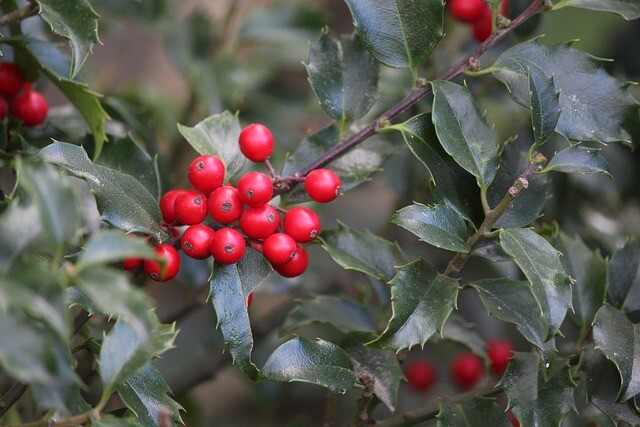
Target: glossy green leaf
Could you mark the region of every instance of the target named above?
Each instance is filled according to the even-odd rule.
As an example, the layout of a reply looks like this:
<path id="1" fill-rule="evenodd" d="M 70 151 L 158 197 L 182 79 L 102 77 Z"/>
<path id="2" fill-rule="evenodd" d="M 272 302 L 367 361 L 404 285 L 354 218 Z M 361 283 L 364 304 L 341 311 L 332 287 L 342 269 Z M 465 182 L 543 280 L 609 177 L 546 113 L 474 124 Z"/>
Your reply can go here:
<path id="1" fill-rule="evenodd" d="M 401 209 L 392 217 L 391 222 L 404 228 L 416 235 L 423 241 L 440 248 L 456 252 L 465 253 L 469 253 L 469 248 L 466 243 L 467 235 L 467 228 L 463 217 L 455 210 L 447 205 L 441 205 L 426 206 L 422 204 L 413 202 L 415 203 Z"/>
<path id="2" fill-rule="evenodd" d="M 40 150 L 38 156 L 49 162 L 63 167 L 73 174 L 85 180 L 94 194 L 102 219 L 116 227 L 129 232 L 138 232 L 150 234 L 160 241 L 164 240 L 166 236 L 161 226 L 162 218 L 158 204 L 151 194 L 133 177 L 91 162 L 83 148 L 75 145 L 57 141 L 52 144 Z"/>
<path id="3" fill-rule="evenodd" d="M 405 264 L 406 260 L 397 244 L 388 241 L 368 232 L 362 232 L 351 228 L 339 222 L 338 229 L 322 231 L 322 246 L 332 259 L 343 268 L 359 271 L 375 278 L 387 281 L 391 279 L 395 274 L 394 266 Z"/>
<path id="4" fill-rule="evenodd" d="M 344 125 L 362 117 L 367 113 L 377 99 L 377 90 L 379 70 L 379 64 L 368 52 L 357 35 L 343 36 L 338 39 L 331 37 L 327 31 L 323 31 L 318 43 L 310 47 L 309 60 L 306 66 L 310 84 L 320 104 L 327 114 Z"/>
<path id="5" fill-rule="evenodd" d="M 227 111 L 222 113 L 213 115 L 201 121 L 193 127 L 190 127 L 178 124 L 178 129 L 182 135 L 198 154 L 213 154 L 219 157 L 224 163 L 226 173 L 225 176 L 227 181 L 242 169 L 245 163 L 245 158 L 242 154 L 239 148 L 238 139 L 241 129 L 237 116 Z"/>
<path id="6" fill-rule="evenodd" d="M 633 311 L 640 310 L 640 237 L 632 240 L 627 241 L 625 245 L 614 252 L 609 262 L 607 273 L 607 295 L 608 299 L 613 306 L 628 311 Z"/>
<path id="7" fill-rule="evenodd" d="M 503 249 L 509 254 L 524 273 L 530 283 L 533 294 L 540 307 L 550 328 L 548 338 L 550 338 L 557 333 L 565 317 L 567 309 L 571 307 L 571 294 L 570 279 L 565 272 L 559 260 L 559 253 L 543 238 L 530 229 L 509 229 L 500 231 L 500 238 Z"/>
<path id="8" fill-rule="evenodd" d="M 499 237 L 492 237 L 483 239 L 475 246 L 471 254 L 477 256 L 487 259 L 494 262 L 503 262 L 512 260 L 504 251 L 501 247 Z"/>
<path id="9" fill-rule="evenodd" d="M 539 66 L 547 76 L 553 76 L 556 90 L 560 92 L 560 106 L 562 110 L 555 131 L 571 141 L 623 142 L 630 145 L 635 144 L 640 123 L 638 112 L 639 105 L 628 89 L 628 85 L 613 78 L 602 67 L 602 61 L 585 53 L 565 45 L 544 45 L 536 41 L 532 41 L 516 45 L 502 54 L 491 69 L 494 75 L 506 85 L 512 97 L 520 104 L 529 107 L 530 102 L 528 77 L 522 67 Z"/>
<path id="10" fill-rule="evenodd" d="M 126 235 L 117 230 L 107 230 L 101 232 L 90 239 L 80 254 L 77 264 L 78 269 L 91 265 L 108 263 L 116 261 L 121 261 L 125 258 L 129 257 L 142 258 L 154 258 L 155 254 L 153 249 L 144 238 L 138 238 L 134 235 Z"/>
<path id="11" fill-rule="evenodd" d="M 454 403 L 440 402 L 439 406 L 440 410 L 437 416 L 437 427 L 509 427 L 512 425 L 503 409 L 498 406 L 494 399 L 479 397 L 474 397 L 469 400 L 461 403 Z"/>
<path id="12" fill-rule="evenodd" d="M 438 80 L 431 82 L 434 94 L 432 119 L 438 138 L 446 152 L 463 168 L 476 177 L 479 186 L 486 188 L 490 185 L 496 174 L 498 166 L 498 147 L 491 128 L 472 97 L 467 88 L 450 82 Z"/>
<path id="13" fill-rule="evenodd" d="M 345 0 L 352 14 L 355 27 L 367 48 L 379 61 L 391 67 L 406 67 L 414 69 L 429 57 L 443 36 L 443 4 L 441 0 Z"/>
<path id="14" fill-rule="evenodd" d="M 579 173 L 583 174 L 594 173 L 603 173 L 611 176 L 611 171 L 607 162 L 599 153 L 600 150 L 577 146 L 573 146 L 556 153 L 550 161 L 544 171 L 554 171 L 568 173 Z"/>
<path id="15" fill-rule="evenodd" d="M 474 324 L 468 322 L 460 315 L 455 312 L 449 316 L 442 331 L 442 337 L 446 340 L 452 341 L 462 345 L 468 348 L 475 354 L 484 359 L 486 358 L 487 347 L 485 341 L 478 331 Z"/>
<path id="16" fill-rule="evenodd" d="M 560 9 L 566 6 L 599 11 L 612 12 L 623 17 L 628 20 L 636 19 L 640 18 L 640 4 L 635 0 L 562 0 L 555 4 L 553 9 Z"/>
<path id="17" fill-rule="evenodd" d="M 247 309 L 247 297 L 271 272 L 272 268 L 262 254 L 252 249 L 248 249 L 243 258 L 237 264 L 223 265 L 215 265 L 210 283 L 210 296 L 217 318 L 217 326 L 221 329 L 225 342 L 225 346 L 229 351 L 235 364 L 248 376 L 253 380 L 257 379 L 259 373 L 256 367 L 251 361 L 251 354 L 253 346 L 253 339 Z"/>
<path id="18" fill-rule="evenodd" d="M 131 417 L 118 417 L 106 414 L 108 415 L 101 415 L 100 419 L 92 420 L 90 425 L 93 427 L 142 427 L 143 425 L 138 422 L 135 418 Z"/>
<path id="19" fill-rule="evenodd" d="M 260 378 L 263 380 L 289 382 L 305 382 L 322 386 L 336 393 L 344 393 L 354 385 L 356 379 L 352 362 L 347 353 L 341 348 L 329 342 L 318 339 L 313 341 L 300 337 L 296 337 L 278 347 L 271 355 L 263 367 Z"/>
<path id="20" fill-rule="evenodd" d="M 538 146 L 546 142 L 553 134 L 560 116 L 561 110 L 559 102 L 559 93 L 556 89 L 553 76 L 548 76 L 538 65 L 529 64 L 525 68 L 529 83 L 530 103 L 533 130 L 535 141 L 535 145 Z"/>
<path id="21" fill-rule="evenodd" d="M 501 381 L 503 387 L 508 400 L 508 407 L 516 416 L 522 425 L 560 426 L 563 420 L 571 410 L 576 412 L 574 398 L 574 385 L 571 375 L 570 367 L 566 360 L 556 359 L 551 363 L 544 363 L 535 354 L 515 352 Z"/>
<path id="22" fill-rule="evenodd" d="M 49 25 L 54 33 L 69 40 L 72 54 L 72 65 L 69 73 L 71 78 L 75 77 L 92 50 L 94 43 L 99 43 L 98 34 L 98 15 L 93 9 L 87 0 L 47 0 L 45 1 L 37 1 L 40 8 L 39 16 Z"/>
<path id="23" fill-rule="evenodd" d="M 459 288 L 458 279 L 450 278 L 439 273 L 429 264 L 421 258 L 411 263 L 397 268 L 397 274 L 391 281 L 392 315 L 384 332 L 374 340 L 367 344 L 371 348 L 400 350 L 417 345 L 423 346 L 430 337 L 437 332 L 442 332 L 445 322 L 456 306 Z"/>

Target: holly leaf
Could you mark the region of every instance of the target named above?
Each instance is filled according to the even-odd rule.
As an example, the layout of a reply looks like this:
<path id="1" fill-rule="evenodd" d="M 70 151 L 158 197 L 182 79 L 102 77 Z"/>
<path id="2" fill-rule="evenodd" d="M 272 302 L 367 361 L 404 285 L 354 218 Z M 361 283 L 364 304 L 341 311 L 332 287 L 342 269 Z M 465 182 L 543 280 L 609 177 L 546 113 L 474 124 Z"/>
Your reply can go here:
<path id="1" fill-rule="evenodd" d="M 430 56 L 443 36 L 443 15 L 444 7 L 441 0 L 395 0 L 391 1 L 381 0 L 345 0 L 352 14 L 355 27 L 367 48 L 379 61 L 391 67 L 415 69 Z"/>
<path id="2" fill-rule="evenodd" d="M 392 217 L 391 222 L 404 228 L 416 235 L 423 241 L 440 248 L 461 253 L 468 253 L 470 249 L 466 243 L 467 235 L 467 228 L 463 217 L 455 210 L 447 205 L 440 204 L 431 206 L 426 206 L 422 204 L 413 202 L 414 204 L 401 209 Z"/>
<path id="3" fill-rule="evenodd" d="M 105 230 L 94 236 L 90 239 L 80 254 L 76 267 L 80 269 L 93 265 L 121 261 L 125 258 L 129 257 L 140 258 L 154 258 L 155 254 L 153 249 L 145 240 L 132 235 L 128 236 L 117 230 Z"/>
<path id="4" fill-rule="evenodd" d="M 452 403 L 440 402 L 439 406 L 440 410 L 437 416 L 437 427 L 496 427 L 500 426 L 505 427 L 509 427 L 512 425 L 502 408 L 498 406 L 494 399 L 481 397 L 474 397 L 469 400 L 459 403 Z"/>
<path id="5" fill-rule="evenodd" d="M 332 38 L 325 29 L 317 44 L 310 46 L 309 61 L 306 68 L 311 87 L 322 107 L 331 117 L 340 122 L 342 127 L 364 116 L 370 109 L 377 99 L 377 92 L 379 69 L 379 64 L 368 52 L 357 35 L 342 36 L 338 39 Z"/>
<path id="6" fill-rule="evenodd" d="M 118 228 L 130 232 L 137 232 L 150 234 L 159 241 L 163 241 L 167 237 L 161 226 L 162 218 L 158 204 L 151 194 L 132 176 L 105 167 L 94 163 L 89 159 L 86 152 L 82 147 L 62 142 L 56 141 L 38 152 L 38 156 L 49 162 L 63 167 L 73 174 L 86 181 L 96 198 L 97 205 L 103 220 Z"/>
<path id="7" fill-rule="evenodd" d="M 397 351 L 417 345 L 423 346 L 430 337 L 437 332 L 442 332 L 445 322 L 455 307 L 459 289 L 458 280 L 441 274 L 421 258 L 408 264 L 398 267 L 396 276 L 390 281 L 391 287 L 392 315 L 384 332 L 374 340 L 366 345 L 377 349 L 391 349 Z"/>
<path id="8" fill-rule="evenodd" d="M 567 7 L 573 7 L 592 10 L 610 12 L 616 13 L 628 20 L 631 20 L 640 18 L 640 5 L 634 0 L 562 0 L 555 4 L 553 8 L 555 10 Z"/>
<path id="9" fill-rule="evenodd" d="M 437 80 L 430 83 L 432 84 L 434 95 L 432 118 L 438 138 L 446 152 L 463 168 L 476 177 L 479 186 L 486 189 L 492 182 L 496 174 L 498 166 L 498 147 L 491 128 L 471 96 L 468 89 L 451 82 Z"/>
<path id="10" fill-rule="evenodd" d="M 187 141 L 200 155 L 209 154 L 213 154 L 219 157 L 223 162 L 225 166 L 225 176 L 227 181 L 238 173 L 243 167 L 245 163 L 245 157 L 241 152 L 239 147 L 238 140 L 241 128 L 237 115 L 234 115 L 227 111 L 222 113 L 213 115 L 201 121 L 193 127 L 190 127 L 178 124 L 178 130 Z"/>
<path id="11" fill-rule="evenodd" d="M 579 173 L 583 174 L 596 173 L 602 173 L 611 177 L 611 171 L 605 159 L 600 155 L 599 150 L 595 149 L 577 146 L 573 146 L 556 153 L 546 167 L 542 172 L 554 171 L 568 173 Z"/>
<path id="12" fill-rule="evenodd" d="M 347 353 L 341 348 L 329 342 L 319 339 L 313 341 L 302 337 L 296 337 L 284 343 L 273 352 L 264 365 L 260 376 L 261 380 L 288 382 L 304 382 L 323 386 L 335 393 L 344 393 L 354 385 L 356 379 L 352 362 Z"/>
<path id="13" fill-rule="evenodd" d="M 102 415 L 101 413 L 100 419 L 92 420 L 91 423 L 91 427 L 140 427 L 142 426 L 135 418 L 131 417 L 117 417 L 110 415 Z"/>
<path id="14" fill-rule="evenodd" d="M 532 64 L 530 64 L 524 67 L 529 81 L 530 103 L 533 130 L 535 141 L 535 146 L 539 146 L 545 143 L 553 134 L 561 112 L 559 101 L 560 94 L 556 89 L 553 75 L 549 77 L 541 68 Z"/>
<path id="15" fill-rule="evenodd" d="M 452 313 L 446 321 L 442 334 L 443 339 L 455 342 L 468 348 L 474 353 L 485 360 L 486 358 L 487 349 L 485 341 L 480 335 L 477 329 L 473 324 L 468 322 L 461 316 L 456 313 Z"/>
<path id="16" fill-rule="evenodd" d="M 627 241 L 623 247 L 616 250 L 610 259 L 607 271 L 607 297 L 611 304 L 616 307 L 626 311 L 633 311 L 640 310 L 640 239 L 637 238 Z"/>
<path id="17" fill-rule="evenodd" d="M 51 241 L 45 235 L 43 231 L 43 226 L 40 219 L 40 212 L 37 206 L 33 203 L 26 206 L 20 203 L 18 199 L 14 197 L 0 214 L 0 268 L 3 268 L 12 262 L 21 254 L 27 251 L 31 251 L 36 252 L 46 248 L 46 244 Z M 45 247 L 38 244 L 39 242 L 43 242 Z"/>
<path id="18" fill-rule="evenodd" d="M 221 265 L 215 265 L 210 282 L 210 298 L 217 317 L 217 327 L 221 329 L 224 338 L 225 346 L 229 351 L 235 364 L 248 376 L 253 380 L 257 380 L 259 372 L 255 365 L 251 362 L 251 354 L 253 346 L 253 339 L 247 309 L 247 297 L 273 270 L 262 254 L 252 249 L 248 249 L 243 258 L 237 264 Z"/>

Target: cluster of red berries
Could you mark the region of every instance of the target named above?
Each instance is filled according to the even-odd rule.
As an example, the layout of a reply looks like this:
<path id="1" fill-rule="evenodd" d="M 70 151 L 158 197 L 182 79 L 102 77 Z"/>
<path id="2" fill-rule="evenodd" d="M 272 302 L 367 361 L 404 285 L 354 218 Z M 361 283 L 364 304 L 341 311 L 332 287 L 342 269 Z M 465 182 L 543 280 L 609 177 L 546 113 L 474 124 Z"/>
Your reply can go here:
<path id="1" fill-rule="evenodd" d="M 25 81 L 21 71 L 17 66 L 9 62 L 0 62 L 0 120 L 4 119 L 11 113 L 12 117 L 22 122 L 25 126 L 30 127 L 36 126 L 41 124 L 45 121 L 48 111 L 48 103 L 45 97 L 39 92 L 31 88 L 31 83 Z"/>
<path id="2" fill-rule="evenodd" d="M 294 277 L 303 273 L 308 265 L 308 257 L 304 244 L 313 241 L 320 231 L 321 226 L 320 219 L 314 211 L 306 207 L 293 207 L 285 211 L 268 203 L 274 196 L 274 186 L 284 181 L 279 177 L 271 176 L 259 171 L 248 172 L 239 179 L 235 187 L 225 183 L 225 166 L 219 157 L 207 153 L 194 159 L 188 170 L 188 178 L 194 189 L 180 189 L 172 190 L 163 195 L 160 201 L 160 207 L 165 225 L 172 230 L 177 226 L 186 226 L 180 238 L 180 247 L 187 256 L 196 259 L 205 259 L 211 256 L 220 264 L 234 264 L 244 257 L 246 246 L 250 246 L 260 251 L 278 273 L 286 277 Z M 253 162 L 265 162 L 272 171 L 268 160 L 273 150 L 273 137 L 268 128 L 260 124 L 251 124 L 243 129 L 239 136 L 239 147 L 244 156 Z M 341 184 L 339 177 L 329 169 L 316 169 L 303 178 L 294 178 L 304 182 L 305 189 L 311 199 L 317 202 L 324 203 L 334 200 L 340 192 Z M 155 249 L 157 255 L 164 260 L 164 267 L 154 260 L 140 260 L 146 272 L 152 280 L 161 281 L 171 280 L 178 273 L 180 266 L 179 256 L 175 248 L 167 243 L 158 245 Z M 125 267 L 132 267 L 136 264 L 131 261 Z M 208 215 L 212 220 L 205 225 Z"/>
<path id="3" fill-rule="evenodd" d="M 472 33 L 475 40 L 481 43 L 488 39 L 492 32 L 492 10 L 490 4 L 482 0 L 448 0 L 448 2 L 452 16 L 457 20 L 471 25 Z M 508 0 L 502 0 L 499 7 L 499 11 L 503 16 L 507 16 Z"/>

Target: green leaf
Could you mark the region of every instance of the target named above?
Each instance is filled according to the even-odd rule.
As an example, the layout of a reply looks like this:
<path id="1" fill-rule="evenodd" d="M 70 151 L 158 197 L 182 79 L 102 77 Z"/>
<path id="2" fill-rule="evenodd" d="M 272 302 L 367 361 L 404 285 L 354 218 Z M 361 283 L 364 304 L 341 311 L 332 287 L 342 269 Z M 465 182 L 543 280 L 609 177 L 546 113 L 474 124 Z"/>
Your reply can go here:
<path id="1" fill-rule="evenodd" d="M 321 295 L 317 295 L 312 298 L 298 301 L 295 308 L 289 313 L 282 327 L 281 334 L 287 334 L 295 332 L 308 326 L 315 323 L 326 323 L 331 325 L 344 332 L 359 331 L 376 331 L 376 325 L 367 310 L 361 305 L 349 299 L 338 297 Z"/>
<path id="2" fill-rule="evenodd" d="M 560 106 L 562 110 L 555 131 L 571 141 L 621 142 L 631 145 L 635 144 L 637 130 L 640 126 L 640 119 L 638 113 L 639 104 L 628 90 L 628 85 L 613 78 L 601 66 L 602 61 L 585 53 L 565 45 L 542 45 L 537 40 L 525 43 L 516 45 L 502 54 L 492 68 L 493 75 L 506 85 L 512 97 L 523 106 L 529 107 L 530 102 L 528 77 L 520 64 L 530 67 L 534 65 L 540 67 L 547 76 L 553 76 L 556 90 L 560 92 Z"/>
<path id="3" fill-rule="evenodd" d="M 71 78 L 74 78 L 91 52 L 94 43 L 99 43 L 98 34 L 98 15 L 86 0 L 48 0 L 44 1 L 36 1 L 40 8 L 39 16 L 49 25 L 54 33 L 69 40 L 72 54 L 72 63 L 69 74 Z"/>
<path id="4" fill-rule="evenodd" d="M 178 124 L 178 130 L 191 146 L 201 155 L 208 154 L 213 154 L 219 157 L 223 161 L 226 171 L 226 180 L 228 180 L 238 173 L 243 167 L 245 163 L 245 158 L 242 154 L 239 148 L 238 140 L 241 129 L 237 116 L 227 111 L 222 113 L 213 115 L 201 121 L 193 127 L 190 127 Z"/>
<path id="5" fill-rule="evenodd" d="M 554 10 L 569 6 L 579 8 L 600 11 L 613 12 L 623 17 L 628 20 L 631 20 L 640 18 L 640 4 L 635 0 L 562 0 L 554 5 Z"/>
<path id="6" fill-rule="evenodd" d="M 322 246 L 332 259 L 343 268 L 359 271 L 375 278 L 387 281 L 391 279 L 395 274 L 394 266 L 406 263 L 405 258 L 397 244 L 392 243 L 369 232 L 362 232 L 351 228 L 338 221 L 338 229 L 322 231 Z"/>
<path id="7" fill-rule="evenodd" d="M 605 159 L 600 155 L 599 150 L 595 149 L 577 146 L 573 146 L 556 153 L 543 171 L 543 172 L 554 171 L 568 173 L 579 173 L 583 174 L 594 173 L 604 173 L 611 177 L 611 171 Z"/>
<path id="8" fill-rule="evenodd" d="M 408 230 L 420 238 L 420 240 L 440 248 L 456 252 L 465 253 L 469 253 L 469 248 L 466 243 L 467 235 L 467 228 L 464 220 L 460 214 L 455 210 L 447 205 L 440 205 L 426 206 L 422 204 L 413 202 L 414 204 L 401 209 L 392 217 L 391 222 Z"/>
<path id="9" fill-rule="evenodd" d="M 92 420 L 90 425 L 93 427 L 141 427 L 142 425 L 135 418 L 129 417 L 118 417 L 107 414 L 105 415 L 101 414 L 100 419 Z"/>
<path id="10" fill-rule="evenodd" d="M 560 116 L 561 112 L 559 101 L 560 94 L 556 89 L 553 74 L 550 78 L 540 67 L 529 63 L 525 68 L 529 83 L 530 103 L 532 122 L 535 141 L 535 146 L 543 145 L 553 134 Z"/>
<path id="11" fill-rule="evenodd" d="M 115 230 L 107 230 L 99 233 L 91 238 L 80 255 L 76 266 L 80 269 L 92 265 L 120 261 L 127 257 L 144 258 L 155 258 L 155 253 L 151 246 L 142 238 L 138 238 L 134 235 L 126 235 L 119 231 Z"/>
<path id="12" fill-rule="evenodd" d="M 442 0 L 395 0 L 391 1 L 381 0 L 345 0 L 352 14 L 355 27 L 367 48 L 379 61 L 391 67 L 406 67 L 414 69 L 428 58 L 434 50 L 443 36 L 443 13 L 444 9 Z"/>
<path id="13" fill-rule="evenodd" d="M 458 343 L 468 348 L 474 353 L 485 360 L 487 350 L 485 342 L 474 325 L 466 321 L 463 317 L 456 313 L 452 313 L 447 320 L 442 331 L 442 335 L 443 339 Z"/>
<path id="14" fill-rule="evenodd" d="M 384 332 L 378 337 L 366 345 L 373 348 L 399 350 L 417 345 L 423 346 L 430 337 L 437 332 L 442 332 L 445 322 L 455 307 L 459 290 L 458 279 L 450 278 L 439 273 L 429 264 L 421 258 L 411 263 L 397 268 L 398 272 L 391 282 L 392 315 Z"/>
<path id="15" fill-rule="evenodd" d="M 437 427 L 443 427 L 510 427 L 512 424 L 502 409 L 496 404 L 495 399 L 480 397 L 474 397 L 469 400 L 461 403 L 450 403 L 440 402 L 440 411 L 437 416 Z"/>
<path id="16" fill-rule="evenodd" d="M 607 296 L 612 305 L 623 310 L 630 311 L 640 310 L 640 238 L 638 238 L 627 241 L 623 247 L 616 250 L 613 254 L 609 262 L 607 273 Z"/>
<path id="17" fill-rule="evenodd" d="M 252 249 L 248 249 L 243 258 L 237 264 L 223 265 L 215 265 L 210 283 L 210 296 L 217 318 L 217 325 L 222 331 L 226 348 L 228 348 L 233 360 L 245 374 L 253 380 L 258 378 L 259 371 L 251 361 L 251 354 L 253 346 L 253 339 L 247 311 L 247 296 L 271 273 L 272 268 L 262 254 Z"/>
<path id="18" fill-rule="evenodd" d="M 432 119 L 439 139 L 444 149 L 459 165 L 477 178 L 478 185 L 482 188 L 487 188 L 495 177 L 498 165 L 498 147 L 491 128 L 471 96 L 467 88 L 447 81 L 436 80 L 431 83 L 434 94 Z"/>
<path id="19" fill-rule="evenodd" d="M 138 420 L 145 426 L 153 426 L 160 427 L 160 422 L 161 414 L 168 409 L 170 415 L 170 419 L 176 423 L 183 423 L 179 411 L 184 410 L 180 404 L 167 395 L 172 392 L 159 372 L 152 363 L 148 363 L 142 370 L 132 376 L 117 389 L 117 391 L 124 404 L 136 415 Z"/>
<path id="20" fill-rule="evenodd" d="M 325 387 L 335 393 L 344 393 L 355 384 L 355 375 L 353 365 L 347 353 L 341 348 L 329 342 L 318 339 L 313 341 L 300 337 L 296 337 L 278 347 L 271 355 L 264 365 L 260 378 L 263 380 L 289 382 L 305 382 Z"/>
<path id="21" fill-rule="evenodd" d="M 605 303 L 597 312 L 593 324 L 593 336 L 596 349 L 601 350 L 607 358 L 615 364 L 620 374 L 621 384 L 617 400 L 625 401 L 640 393 L 640 325 L 631 323 L 625 314 Z"/>
<path id="22" fill-rule="evenodd" d="M 567 309 L 571 307 L 571 294 L 570 279 L 565 272 L 559 260 L 559 253 L 543 238 L 530 229 L 511 229 L 500 231 L 500 239 L 503 249 L 510 255 L 526 276 L 530 283 L 533 294 L 540 307 L 550 328 L 548 338 L 550 338 L 557 333 L 565 317 Z"/>
<path id="23" fill-rule="evenodd" d="M 138 232 L 150 234 L 160 241 L 165 239 L 166 235 L 161 226 L 162 218 L 158 204 L 151 194 L 134 178 L 129 175 L 92 163 L 84 149 L 78 146 L 62 142 L 57 141 L 40 150 L 38 156 L 49 162 L 63 167 L 75 175 L 85 180 L 94 194 L 102 219 L 116 227 L 129 232 Z"/>
<path id="24" fill-rule="evenodd" d="M 376 101 L 379 70 L 379 64 L 368 52 L 356 34 L 333 39 L 325 29 L 321 35 L 319 42 L 310 48 L 309 61 L 306 67 L 311 87 L 324 110 L 333 118 L 339 121 L 343 126 L 364 116 Z"/>

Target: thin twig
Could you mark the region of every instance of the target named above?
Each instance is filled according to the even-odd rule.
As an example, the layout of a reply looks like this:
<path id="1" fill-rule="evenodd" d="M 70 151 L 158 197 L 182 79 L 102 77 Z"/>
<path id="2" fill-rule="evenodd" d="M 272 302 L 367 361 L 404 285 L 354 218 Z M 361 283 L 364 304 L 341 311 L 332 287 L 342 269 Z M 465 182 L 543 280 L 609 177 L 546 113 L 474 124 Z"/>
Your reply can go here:
<path id="1" fill-rule="evenodd" d="M 373 391 L 375 383 L 375 378 L 365 374 L 360 376 L 359 381 L 364 387 L 364 389 L 362 393 L 362 397 L 358 399 L 357 404 L 357 408 L 355 416 L 351 426 L 356 427 L 360 426 L 361 424 L 369 419 L 369 411 L 368 413 L 369 406 L 374 396 Z"/>
<path id="2" fill-rule="evenodd" d="M 0 17 L 0 27 L 6 26 L 11 24 L 16 23 L 29 17 L 36 15 L 41 11 L 37 3 L 31 0 L 27 5 L 22 8 L 5 14 Z"/>

